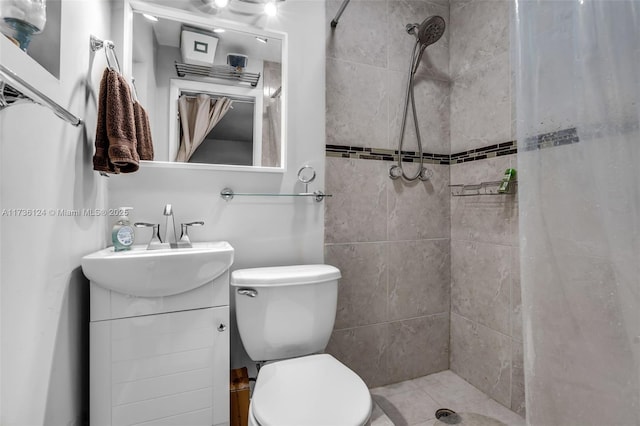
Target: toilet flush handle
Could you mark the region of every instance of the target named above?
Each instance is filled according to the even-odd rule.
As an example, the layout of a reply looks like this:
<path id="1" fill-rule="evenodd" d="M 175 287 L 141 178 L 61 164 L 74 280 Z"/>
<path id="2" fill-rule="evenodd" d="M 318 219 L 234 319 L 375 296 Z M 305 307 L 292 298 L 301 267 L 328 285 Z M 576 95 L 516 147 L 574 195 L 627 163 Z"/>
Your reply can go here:
<path id="1" fill-rule="evenodd" d="M 241 288 L 237 290 L 238 294 L 247 296 L 253 298 L 257 297 L 258 293 L 257 290 L 250 288 Z"/>

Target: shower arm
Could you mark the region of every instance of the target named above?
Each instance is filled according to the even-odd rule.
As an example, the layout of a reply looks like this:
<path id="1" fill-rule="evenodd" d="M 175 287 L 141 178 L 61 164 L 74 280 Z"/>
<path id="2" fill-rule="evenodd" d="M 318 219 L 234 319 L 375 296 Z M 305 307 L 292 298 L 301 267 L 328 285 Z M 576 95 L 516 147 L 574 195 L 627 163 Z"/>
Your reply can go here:
<path id="1" fill-rule="evenodd" d="M 343 2 L 339 8 L 338 12 L 334 18 L 331 22 L 331 26 L 332 28 L 336 28 L 338 24 L 338 22 L 340 18 L 348 4 L 349 4 L 350 0 L 343 0 Z"/>

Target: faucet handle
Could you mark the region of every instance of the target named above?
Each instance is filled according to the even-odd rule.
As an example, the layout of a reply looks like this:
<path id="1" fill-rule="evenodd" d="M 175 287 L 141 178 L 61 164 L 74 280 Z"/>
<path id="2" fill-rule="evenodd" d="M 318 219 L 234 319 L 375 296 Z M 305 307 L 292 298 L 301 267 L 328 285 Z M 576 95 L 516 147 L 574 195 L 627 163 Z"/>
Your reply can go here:
<path id="1" fill-rule="evenodd" d="M 138 227 L 154 227 L 159 226 L 159 224 L 155 224 L 143 222 L 137 222 L 133 224 L 135 225 L 133 226 Z"/>
<path id="2" fill-rule="evenodd" d="M 188 227 L 193 226 L 204 226 L 204 222 L 202 221 L 194 221 L 196 222 L 182 223 L 181 225 L 183 230 L 184 230 Z"/>
<path id="3" fill-rule="evenodd" d="M 188 235 L 188 227 L 197 226 L 203 226 L 205 222 L 201 221 L 195 221 L 197 222 L 182 223 L 181 226 L 181 236 L 180 240 L 178 244 L 178 247 L 192 247 L 191 242 Z"/>
<path id="4" fill-rule="evenodd" d="M 160 225 L 156 224 L 141 222 L 136 222 L 133 226 L 140 228 L 145 228 L 149 227 L 153 228 L 153 232 L 152 237 L 147 247 L 147 250 L 150 250 L 164 248 L 162 245 L 163 244 L 159 234 Z"/>

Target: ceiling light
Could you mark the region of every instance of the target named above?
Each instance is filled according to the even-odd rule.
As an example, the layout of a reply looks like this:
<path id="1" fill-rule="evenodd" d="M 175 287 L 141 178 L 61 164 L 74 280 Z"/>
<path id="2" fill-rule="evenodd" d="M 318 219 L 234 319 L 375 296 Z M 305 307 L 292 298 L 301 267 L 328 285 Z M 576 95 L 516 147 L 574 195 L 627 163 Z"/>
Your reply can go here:
<path id="1" fill-rule="evenodd" d="M 255 39 L 260 42 L 266 44 L 268 41 L 268 39 L 263 37 L 256 36 Z"/>
<path id="2" fill-rule="evenodd" d="M 222 28 L 217 28 L 212 31 L 215 33 L 224 33 L 226 30 Z"/>
<path id="3" fill-rule="evenodd" d="M 229 0 L 214 0 L 214 3 L 216 7 L 220 8 L 224 8 L 229 5 Z"/>
<path id="4" fill-rule="evenodd" d="M 271 16 L 272 17 L 277 15 L 277 7 L 275 1 L 269 1 L 265 4 L 264 8 L 264 12 L 267 16 Z"/>
<path id="5" fill-rule="evenodd" d="M 152 15 L 145 13 L 143 13 L 143 17 L 150 21 L 154 22 L 158 22 L 158 18 Z"/>

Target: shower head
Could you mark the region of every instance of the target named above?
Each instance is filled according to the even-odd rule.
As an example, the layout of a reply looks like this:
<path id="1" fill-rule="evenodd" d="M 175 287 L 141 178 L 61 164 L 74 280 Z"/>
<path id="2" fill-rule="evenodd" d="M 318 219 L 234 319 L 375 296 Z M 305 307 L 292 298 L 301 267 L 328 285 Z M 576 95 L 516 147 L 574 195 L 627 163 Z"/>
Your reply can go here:
<path id="1" fill-rule="evenodd" d="M 423 48 L 436 42 L 441 38 L 444 33 L 446 27 L 445 20 L 440 16 L 435 15 L 427 18 L 420 24 L 411 24 L 407 25 L 407 32 L 416 36 L 418 42 L 422 45 L 421 47 Z"/>

